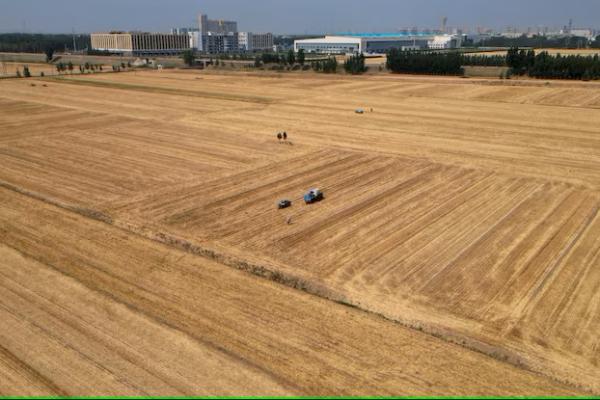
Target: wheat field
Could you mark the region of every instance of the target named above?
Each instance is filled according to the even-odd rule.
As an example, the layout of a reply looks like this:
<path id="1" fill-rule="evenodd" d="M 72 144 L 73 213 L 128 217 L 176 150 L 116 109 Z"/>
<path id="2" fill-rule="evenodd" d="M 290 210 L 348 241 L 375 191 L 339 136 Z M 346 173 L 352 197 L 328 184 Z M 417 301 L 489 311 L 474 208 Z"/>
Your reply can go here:
<path id="1" fill-rule="evenodd" d="M 0 328 L 0 394 L 97 394 L 168 395 L 247 394 L 321 395 L 376 394 L 384 395 L 477 394 L 549 395 L 600 393 L 600 234 L 600 86 L 596 83 L 494 80 L 382 75 L 355 77 L 296 74 L 192 72 L 175 70 L 0 81 L 0 248 L 5 295 L 0 310 L 9 323 Z M 324 190 L 325 201 L 307 206 L 301 196 L 312 186 Z M 292 200 L 292 208 L 279 211 L 275 205 L 280 198 Z M 275 133 L 286 130 L 290 140 L 278 141 Z"/>

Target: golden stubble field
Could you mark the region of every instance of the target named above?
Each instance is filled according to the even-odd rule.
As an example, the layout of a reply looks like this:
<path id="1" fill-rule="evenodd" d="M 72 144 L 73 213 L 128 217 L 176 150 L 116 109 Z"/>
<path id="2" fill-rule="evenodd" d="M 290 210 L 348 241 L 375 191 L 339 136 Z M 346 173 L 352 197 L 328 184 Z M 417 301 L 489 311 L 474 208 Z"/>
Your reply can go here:
<path id="1" fill-rule="evenodd" d="M 2 311 L 14 317 L 14 327 L 0 328 L 5 345 L 0 350 L 0 372 L 8 377 L 2 393 L 18 394 L 25 382 L 36 382 L 42 393 L 66 391 L 64 378 L 77 355 L 111 372 L 111 376 L 93 374 L 90 364 L 78 370 L 77 395 L 96 382 L 102 393 L 220 393 L 355 394 L 494 394 L 558 394 L 578 388 L 600 394 L 600 216 L 600 84 L 585 83 L 384 76 L 336 77 L 308 74 L 226 74 L 167 71 L 109 74 L 48 80 L 47 87 L 14 80 L 0 82 L 0 183 L 2 190 L 0 241 L 6 261 L 2 273 L 11 296 L 3 299 Z M 205 368 L 206 392 L 194 391 L 192 368 L 159 345 L 173 340 L 201 372 Z M 324 189 L 326 200 L 310 207 L 301 203 L 302 193 L 313 186 Z M 143 343 L 120 344 L 136 336 L 138 318 L 150 333 Z M 274 204 L 283 197 L 294 201 L 292 208 L 279 212 Z M 43 351 L 28 352 L 16 330 Z M 291 140 L 279 144 L 274 133 L 286 129 Z M 104 328 L 88 341 L 80 326 L 93 329 Z M 119 378 L 130 373 L 129 391 Z M 353 113 L 358 106 L 368 111 L 364 115 Z M 304 338 L 284 337 L 291 330 Z M 397 355 L 380 364 L 385 354 Z M 243 342 L 234 332 L 244 330 Z M 48 288 L 41 281 L 57 282 Z M 432 346 L 441 353 L 424 351 Z"/>
<path id="2" fill-rule="evenodd" d="M 28 66 L 30 73 L 35 77 L 39 77 L 42 72 L 46 75 L 51 75 L 58 74 L 55 66 L 51 64 L 33 63 L 14 62 L 4 61 L 0 61 L 0 76 L 15 76 L 18 70 L 22 75 L 24 66 Z"/>

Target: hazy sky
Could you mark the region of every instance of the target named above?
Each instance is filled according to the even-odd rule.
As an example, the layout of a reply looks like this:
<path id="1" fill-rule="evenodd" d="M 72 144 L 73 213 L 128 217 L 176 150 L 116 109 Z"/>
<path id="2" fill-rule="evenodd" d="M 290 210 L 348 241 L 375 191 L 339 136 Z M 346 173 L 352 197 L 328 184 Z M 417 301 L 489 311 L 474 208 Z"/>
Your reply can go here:
<path id="1" fill-rule="evenodd" d="M 442 15 L 449 18 L 448 26 L 473 27 L 480 25 L 500 29 L 509 25 L 522 27 L 544 25 L 561 28 L 572 17 L 576 27 L 600 27 L 600 0 L 380 0 L 0 0 L 0 32 L 24 31 L 29 32 L 70 32 L 73 27 L 78 32 L 104 31 L 113 29 L 132 30 L 167 31 L 172 27 L 195 25 L 196 15 L 201 10 L 211 18 L 238 20 L 240 29 L 257 32 L 270 31 L 277 33 L 318 33 L 348 31 L 390 31 L 405 27 L 439 27 Z"/>

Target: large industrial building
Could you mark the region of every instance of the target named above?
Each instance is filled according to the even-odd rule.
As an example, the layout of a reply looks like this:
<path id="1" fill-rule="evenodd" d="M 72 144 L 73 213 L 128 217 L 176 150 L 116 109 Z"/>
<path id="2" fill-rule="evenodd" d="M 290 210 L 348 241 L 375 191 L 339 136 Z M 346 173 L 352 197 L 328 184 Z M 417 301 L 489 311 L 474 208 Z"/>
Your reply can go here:
<path id="1" fill-rule="evenodd" d="M 462 41 L 462 36 L 458 35 L 440 35 L 428 33 L 364 33 L 362 34 L 343 34 L 321 38 L 297 40 L 294 43 L 294 50 L 297 52 L 301 49 L 308 53 L 345 54 L 353 53 L 374 54 L 381 54 L 393 49 L 407 50 L 426 49 L 430 48 L 435 49 L 444 49 L 461 47 Z"/>
<path id="2" fill-rule="evenodd" d="M 95 33 L 91 34 L 91 45 L 92 49 L 117 54 L 138 56 L 151 55 L 167 55 L 180 53 L 190 48 L 190 38 L 188 34 L 174 34 L 138 32 L 111 32 L 109 33 Z"/>

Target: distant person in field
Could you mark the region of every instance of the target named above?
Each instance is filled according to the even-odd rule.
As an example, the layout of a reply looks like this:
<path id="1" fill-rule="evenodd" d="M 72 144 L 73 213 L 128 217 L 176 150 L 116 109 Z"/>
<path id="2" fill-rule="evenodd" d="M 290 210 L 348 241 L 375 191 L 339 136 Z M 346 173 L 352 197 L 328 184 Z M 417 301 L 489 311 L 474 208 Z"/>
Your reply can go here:
<path id="1" fill-rule="evenodd" d="M 287 140 L 287 132 L 283 132 L 283 140 Z"/>
<path id="2" fill-rule="evenodd" d="M 278 140 L 281 141 L 282 139 L 282 135 L 283 134 L 279 133 L 277 135 Z"/>

